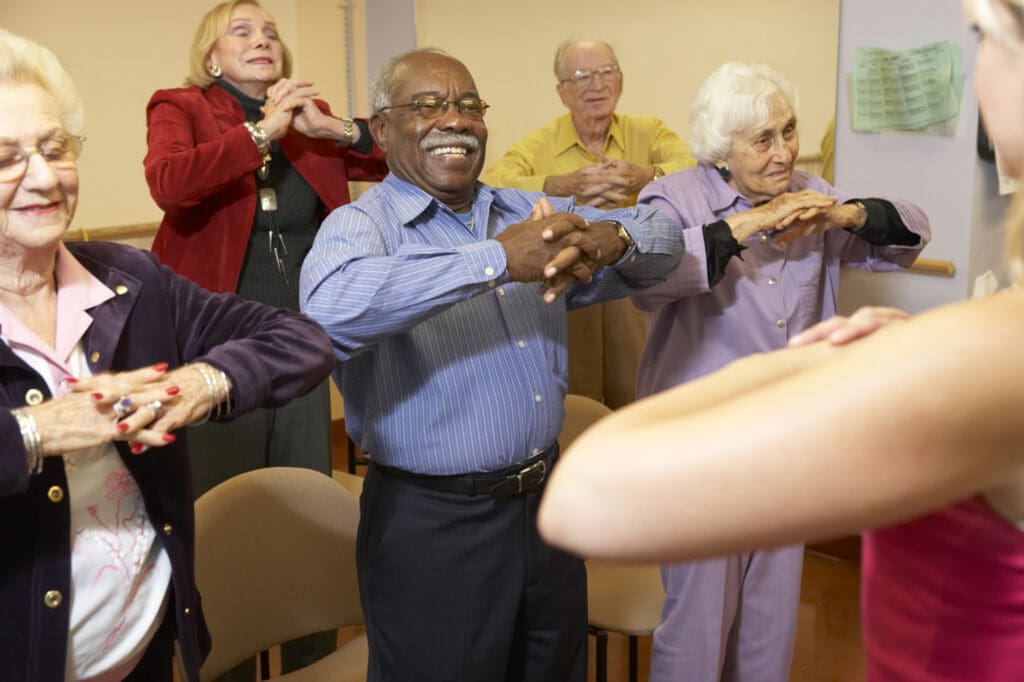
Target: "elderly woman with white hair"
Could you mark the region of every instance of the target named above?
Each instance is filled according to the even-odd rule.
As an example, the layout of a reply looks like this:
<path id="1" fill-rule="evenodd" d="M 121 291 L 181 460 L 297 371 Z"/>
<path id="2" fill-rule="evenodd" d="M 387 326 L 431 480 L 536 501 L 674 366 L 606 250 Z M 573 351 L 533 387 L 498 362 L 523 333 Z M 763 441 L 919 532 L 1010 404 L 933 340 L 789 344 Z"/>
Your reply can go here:
<path id="1" fill-rule="evenodd" d="M 231 419 L 254 408 L 278 406 L 312 389 L 325 378 L 334 363 L 329 340 L 319 325 L 300 315 L 224 294 L 212 294 L 163 266 L 148 252 L 108 242 L 62 243 L 77 204 L 84 118 L 81 100 L 70 78 L 49 50 L 0 29 L 0 504 L 2 563 L 0 578 L 0 677 L 9 681 L 117 680 L 171 682 L 175 640 L 184 680 L 194 682 L 211 644 L 195 582 L 193 496 L 184 426 L 210 419 Z"/>
<path id="2" fill-rule="evenodd" d="M 917 207 L 905 201 L 850 197 L 820 178 L 793 169 L 799 150 L 796 91 L 782 75 L 765 64 L 732 62 L 722 65 L 707 78 L 692 105 L 690 149 L 700 164 L 654 182 L 642 192 L 639 199 L 674 217 L 681 225 L 687 252 L 671 278 L 634 298 L 635 303 L 650 314 L 649 332 L 638 375 L 638 397 L 648 396 L 708 374 L 743 356 L 783 348 L 792 336 L 836 313 L 840 263 L 877 272 L 909 266 L 931 237 L 927 219 Z M 794 641 L 803 553 L 800 545 L 785 548 L 662 567 L 667 596 L 661 625 L 654 635 L 651 682 L 732 680 L 783 681 L 788 679 Z"/>

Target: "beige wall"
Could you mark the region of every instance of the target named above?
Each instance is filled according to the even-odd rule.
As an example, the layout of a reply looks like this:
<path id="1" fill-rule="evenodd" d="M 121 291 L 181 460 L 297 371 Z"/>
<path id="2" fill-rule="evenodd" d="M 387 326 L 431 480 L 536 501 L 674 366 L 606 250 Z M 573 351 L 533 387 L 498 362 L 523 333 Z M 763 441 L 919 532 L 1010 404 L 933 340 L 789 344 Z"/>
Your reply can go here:
<path id="1" fill-rule="evenodd" d="M 488 113 L 489 159 L 496 159 L 519 137 L 565 111 L 556 94 L 552 63 L 555 46 L 569 36 L 594 36 L 608 41 L 616 48 L 625 76 L 620 111 L 658 116 L 685 139 L 688 135 L 689 106 L 701 82 L 720 63 L 730 60 L 759 60 L 769 62 L 791 79 L 801 94 L 801 125 L 802 153 L 815 152 L 834 109 L 838 34 L 839 0 L 649 0 L 624 4 L 616 0 L 520 0 L 500 3 L 475 0 L 417 0 L 418 45 L 441 47 L 467 63 L 482 95 L 493 107 Z"/>

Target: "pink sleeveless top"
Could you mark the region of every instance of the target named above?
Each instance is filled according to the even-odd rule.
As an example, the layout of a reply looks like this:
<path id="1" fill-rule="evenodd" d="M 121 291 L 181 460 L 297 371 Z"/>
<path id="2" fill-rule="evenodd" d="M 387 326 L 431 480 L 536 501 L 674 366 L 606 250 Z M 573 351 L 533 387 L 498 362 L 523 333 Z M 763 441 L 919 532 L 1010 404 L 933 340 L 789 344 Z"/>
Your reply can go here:
<path id="1" fill-rule="evenodd" d="M 861 601 L 863 634 L 868 682 L 899 681 L 1024 682 L 1024 533 L 1000 515 L 979 497 L 912 521 L 887 529 L 865 532 L 863 542 Z"/>

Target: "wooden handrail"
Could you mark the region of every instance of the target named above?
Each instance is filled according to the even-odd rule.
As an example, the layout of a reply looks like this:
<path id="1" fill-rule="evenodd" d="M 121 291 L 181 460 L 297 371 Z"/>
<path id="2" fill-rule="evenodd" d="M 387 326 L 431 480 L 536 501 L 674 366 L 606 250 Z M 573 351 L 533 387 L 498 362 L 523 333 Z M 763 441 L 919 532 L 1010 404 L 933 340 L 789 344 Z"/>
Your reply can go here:
<path id="1" fill-rule="evenodd" d="M 69 230 L 64 237 L 64 241 L 81 241 L 100 240 L 113 241 L 125 239 L 153 238 L 159 226 L 158 222 L 143 223 L 95 228 L 82 228 Z M 907 269 L 912 272 L 950 277 L 955 276 L 955 264 L 951 261 L 919 258 Z"/>
<path id="2" fill-rule="evenodd" d="M 954 277 L 956 269 L 953 261 L 918 258 L 907 270 L 918 273 L 940 275 L 948 277 Z"/>
<path id="3" fill-rule="evenodd" d="M 115 241 L 125 239 L 131 239 L 151 237 L 155 236 L 160 222 L 143 223 L 92 228 L 85 228 L 69 229 L 64 236 L 64 241 L 87 241 L 94 240 Z"/>

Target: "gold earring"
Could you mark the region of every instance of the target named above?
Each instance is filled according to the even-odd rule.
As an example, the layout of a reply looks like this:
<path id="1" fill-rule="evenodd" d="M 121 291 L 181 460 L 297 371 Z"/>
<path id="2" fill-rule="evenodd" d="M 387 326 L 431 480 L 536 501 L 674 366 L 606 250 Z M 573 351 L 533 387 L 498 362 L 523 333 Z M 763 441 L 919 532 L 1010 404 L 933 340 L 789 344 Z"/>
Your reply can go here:
<path id="1" fill-rule="evenodd" d="M 213 77 L 216 78 L 220 77 L 222 74 L 222 69 L 218 64 L 211 62 L 207 68 L 208 73 Z"/>

